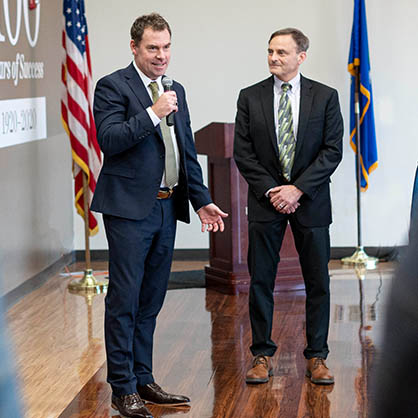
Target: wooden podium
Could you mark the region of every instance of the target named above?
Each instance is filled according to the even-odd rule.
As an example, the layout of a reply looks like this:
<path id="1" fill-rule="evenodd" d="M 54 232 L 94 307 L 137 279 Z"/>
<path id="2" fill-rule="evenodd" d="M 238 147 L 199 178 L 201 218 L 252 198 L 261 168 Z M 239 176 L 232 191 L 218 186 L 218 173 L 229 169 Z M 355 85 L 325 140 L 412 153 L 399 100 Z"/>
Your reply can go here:
<path id="1" fill-rule="evenodd" d="M 205 268 L 206 286 L 228 294 L 248 293 L 250 281 L 247 265 L 248 235 L 247 212 L 247 197 L 248 185 L 239 172 L 233 159 L 234 123 L 219 123 L 213 122 L 195 133 L 195 142 L 197 153 L 208 156 L 208 180 L 210 193 L 215 203 L 223 210 L 230 214 L 225 220 L 225 231 L 221 233 L 210 233 L 210 265 Z M 275 291 L 287 291 L 304 290 L 304 285 L 301 270 L 290 227 L 288 225 L 280 254 L 281 259 L 277 273 Z"/>

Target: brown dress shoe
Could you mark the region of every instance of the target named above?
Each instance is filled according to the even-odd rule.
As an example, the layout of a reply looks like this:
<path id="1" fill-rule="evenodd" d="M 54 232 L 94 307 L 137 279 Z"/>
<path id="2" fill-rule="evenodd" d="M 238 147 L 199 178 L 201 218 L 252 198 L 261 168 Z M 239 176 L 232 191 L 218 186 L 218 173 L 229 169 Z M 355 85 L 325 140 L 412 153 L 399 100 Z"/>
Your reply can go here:
<path id="1" fill-rule="evenodd" d="M 307 360 L 307 367 L 306 376 L 310 379 L 312 383 L 317 384 L 328 385 L 334 383 L 334 377 L 330 373 L 328 368 L 325 363 L 325 359 L 316 357 Z"/>
<path id="2" fill-rule="evenodd" d="M 246 383 L 256 384 L 268 382 L 270 377 L 272 374 L 272 369 L 270 365 L 269 357 L 261 355 L 256 355 L 253 360 L 252 367 L 247 373 L 246 378 Z"/>
<path id="3" fill-rule="evenodd" d="M 150 412 L 145 406 L 138 393 L 132 393 L 134 394 L 122 395 L 121 397 L 117 397 L 112 394 L 112 408 L 119 411 L 121 415 L 126 417 L 143 418 L 153 418 L 153 416 Z"/>
<path id="4" fill-rule="evenodd" d="M 170 394 L 164 391 L 159 385 L 154 382 L 143 386 L 138 385 L 137 388 L 138 392 L 141 397 L 145 402 L 155 404 L 167 406 L 174 406 L 187 405 L 191 400 L 187 397 L 182 395 L 178 395 Z"/>

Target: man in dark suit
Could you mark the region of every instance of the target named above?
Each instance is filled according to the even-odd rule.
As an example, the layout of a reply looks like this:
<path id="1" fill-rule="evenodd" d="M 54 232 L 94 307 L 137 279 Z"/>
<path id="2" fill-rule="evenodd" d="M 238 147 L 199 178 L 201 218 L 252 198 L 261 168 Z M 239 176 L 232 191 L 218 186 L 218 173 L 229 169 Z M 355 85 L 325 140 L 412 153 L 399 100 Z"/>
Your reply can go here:
<path id="1" fill-rule="evenodd" d="M 154 381 L 152 370 L 153 337 L 157 316 L 162 306 L 166 292 L 172 258 L 177 220 L 189 223 L 189 200 L 200 217 L 202 229 L 215 232 L 224 228 L 222 217 L 226 216 L 211 200 L 208 190 L 203 184 L 201 169 L 196 155 L 184 89 L 179 83 L 174 82 L 170 91 L 164 92 L 162 81 L 170 59 L 171 33 L 169 25 L 160 15 L 154 13 L 137 18 L 131 29 L 131 49 L 135 59 L 127 68 L 119 70 L 101 79 L 95 88 L 94 113 L 100 147 L 104 155 L 104 163 L 97 185 L 91 208 L 102 213 L 109 247 L 109 286 L 105 304 L 105 333 L 108 373 L 108 381 L 112 388 L 112 405 L 123 415 L 131 417 L 152 417 L 142 401 L 166 405 L 183 405 L 190 401 L 187 397 L 166 393 Z M 167 125 L 167 116 L 174 113 L 174 126 Z"/>
<path id="2" fill-rule="evenodd" d="M 418 404 L 418 382 L 416 377 L 418 372 L 417 354 L 418 340 L 418 287 L 417 283 L 418 269 L 418 222 L 411 223 L 409 237 L 409 245 L 403 256 L 392 281 L 390 294 L 387 299 L 387 308 L 385 314 L 385 325 L 383 334 L 381 350 L 377 353 L 377 366 L 373 371 L 371 405 L 370 418 L 408 418 L 417 416 Z"/>
<path id="3" fill-rule="evenodd" d="M 329 351 L 327 343 L 330 305 L 328 262 L 330 253 L 329 226 L 331 222 L 330 177 L 342 159 L 342 147 L 343 125 L 337 93 L 334 89 L 301 76 L 298 69 L 305 59 L 309 43 L 308 38 L 298 29 L 288 28 L 273 33 L 269 41 L 268 60 L 271 77 L 241 91 L 238 99 L 235 131 L 234 158 L 241 173 L 249 184 L 248 197 L 249 242 L 248 263 L 251 280 L 249 300 L 249 308 L 252 331 L 252 344 L 250 349 L 254 357 L 252 365 L 246 376 L 247 383 L 263 383 L 268 381 L 271 374 L 270 358 L 278 348 L 271 338 L 274 301 L 273 294 L 281 244 L 288 222 L 291 226 L 302 269 L 306 290 L 306 330 L 307 344 L 304 354 L 307 360 L 307 375 L 315 384 L 331 384 L 335 381 L 324 363 Z"/>

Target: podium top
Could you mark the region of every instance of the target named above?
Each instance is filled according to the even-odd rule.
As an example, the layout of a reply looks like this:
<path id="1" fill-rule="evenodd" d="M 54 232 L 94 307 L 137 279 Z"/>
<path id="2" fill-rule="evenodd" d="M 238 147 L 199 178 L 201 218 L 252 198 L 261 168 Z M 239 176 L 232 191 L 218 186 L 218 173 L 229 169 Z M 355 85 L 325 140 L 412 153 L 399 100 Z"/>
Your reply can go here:
<path id="1" fill-rule="evenodd" d="M 233 156 L 234 129 L 235 123 L 229 123 L 213 122 L 208 125 L 195 132 L 195 145 L 197 153 L 216 158 L 232 158 Z"/>

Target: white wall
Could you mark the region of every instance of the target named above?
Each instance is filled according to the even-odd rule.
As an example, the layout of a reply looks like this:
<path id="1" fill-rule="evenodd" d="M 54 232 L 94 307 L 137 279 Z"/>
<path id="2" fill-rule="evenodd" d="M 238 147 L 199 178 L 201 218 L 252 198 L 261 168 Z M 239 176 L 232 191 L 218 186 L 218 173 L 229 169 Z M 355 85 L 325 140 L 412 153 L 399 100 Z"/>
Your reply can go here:
<path id="1" fill-rule="evenodd" d="M 266 59 L 267 42 L 270 34 L 280 28 L 290 26 L 298 27 L 308 35 L 311 41 L 308 58 L 301 69 L 304 75 L 335 87 L 339 92 L 346 127 L 344 141 L 344 160 L 333 177 L 332 188 L 334 222 L 331 229 L 332 246 L 355 246 L 357 242 L 356 223 L 356 201 L 354 155 L 348 142 L 349 101 L 349 76 L 346 70 L 352 22 L 353 2 L 346 0 L 283 0 L 279 2 L 266 0 L 196 1 L 159 1 L 157 6 L 145 9 L 138 1 L 128 0 L 121 1 L 107 0 L 105 8 L 101 0 L 89 0 L 86 5 L 93 64 L 93 73 L 95 80 L 131 62 L 129 29 L 134 19 L 141 14 L 157 11 L 169 21 L 173 32 L 172 59 L 168 73 L 186 87 L 194 132 L 212 121 L 234 122 L 238 90 L 269 76 Z M 415 97 L 418 88 L 415 73 L 418 63 L 413 22 L 418 21 L 418 2 L 411 0 L 366 0 L 379 158 L 379 168 L 372 174 L 369 190 L 362 195 L 363 215 L 363 244 L 367 246 L 387 246 L 400 245 L 406 242 L 413 179 L 417 163 L 418 141 L 411 122 L 418 113 L 418 102 Z M 194 217 L 192 226 L 180 224 L 175 248 L 208 248 L 208 237 L 200 233 L 198 219 Z M 84 249 L 82 220 L 75 215 L 75 249 Z M 91 248 L 96 249 L 107 248 L 102 227 L 101 232 L 91 240 Z M 206 162 L 203 156 L 200 160 L 206 173 Z"/>
<path id="2" fill-rule="evenodd" d="M 23 54 L 26 62 L 43 62 L 45 78 L 37 79 L 22 79 L 15 85 L 12 79 L 0 79 L 0 100 L 19 99 L 35 97 L 46 97 L 47 138 L 14 146 L 0 147 L 0 296 L 14 289 L 56 262 L 62 255 L 71 252 L 73 247 L 73 222 L 71 186 L 71 155 L 69 141 L 62 127 L 60 111 L 60 79 L 61 54 L 56 52 L 61 50 L 61 5 L 52 1 L 47 7 L 43 2 L 40 12 L 40 30 L 38 40 L 33 47 L 29 44 L 25 31 L 23 18 L 20 29 L 16 29 L 16 2 L 9 2 L 12 33 L 20 33 L 18 42 L 13 46 L 8 36 L 0 42 L 0 61 L 15 61 L 17 54 Z M 4 5 L 0 5 L 0 33 L 6 34 L 4 19 Z M 33 21 L 31 27 L 33 37 L 35 25 Z M 0 142 L 7 135 L 0 135 Z M 38 113 L 38 123 L 42 120 Z M 20 125 L 19 130 L 24 128 Z"/>

